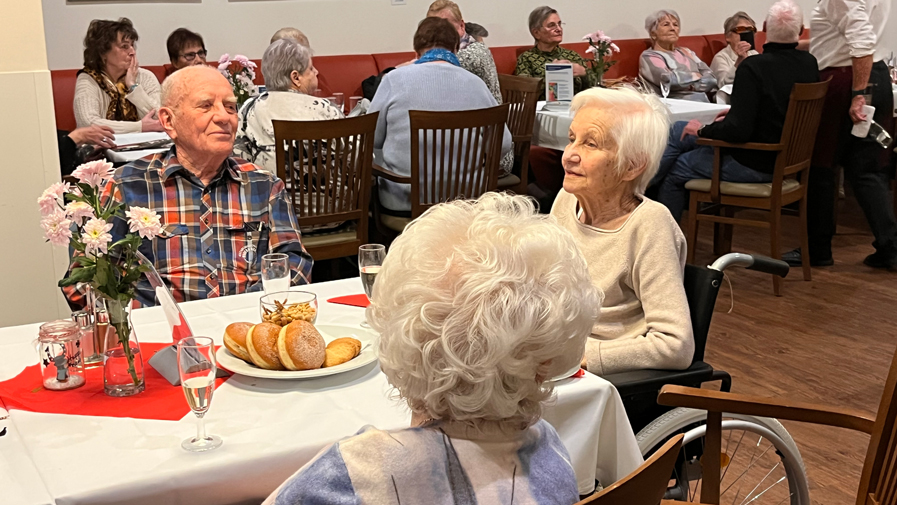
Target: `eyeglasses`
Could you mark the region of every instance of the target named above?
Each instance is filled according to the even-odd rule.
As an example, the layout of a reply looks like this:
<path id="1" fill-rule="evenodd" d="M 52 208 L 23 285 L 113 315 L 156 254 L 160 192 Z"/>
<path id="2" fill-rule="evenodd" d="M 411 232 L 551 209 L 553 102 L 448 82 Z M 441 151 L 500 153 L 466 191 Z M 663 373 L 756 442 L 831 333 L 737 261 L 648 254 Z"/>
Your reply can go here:
<path id="1" fill-rule="evenodd" d="M 730 31 L 733 33 L 739 34 L 742 33 L 751 32 L 755 32 L 758 30 L 754 27 L 747 27 L 741 26 L 743 27 L 736 27 Z"/>
<path id="2" fill-rule="evenodd" d="M 550 31 L 553 31 L 557 29 L 563 29 L 563 26 L 567 23 L 559 22 L 557 23 L 552 23 L 544 26 L 544 28 Z"/>
<path id="3" fill-rule="evenodd" d="M 201 50 L 195 52 L 185 53 L 180 56 L 186 60 L 184 61 L 190 62 L 194 60 L 198 56 L 205 59 L 208 53 L 206 50 Z"/>

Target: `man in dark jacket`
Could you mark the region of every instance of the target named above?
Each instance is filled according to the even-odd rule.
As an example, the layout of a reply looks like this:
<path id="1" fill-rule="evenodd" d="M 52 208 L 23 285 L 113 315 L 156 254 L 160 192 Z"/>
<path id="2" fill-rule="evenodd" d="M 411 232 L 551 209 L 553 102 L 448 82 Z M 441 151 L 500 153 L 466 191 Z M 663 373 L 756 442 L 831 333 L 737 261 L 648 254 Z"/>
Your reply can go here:
<path id="1" fill-rule="evenodd" d="M 672 126 L 668 143 L 658 172 L 651 185 L 658 185 L 657 200 L 669 208 L 674 218 L 678 220 L 687 203 L 686 182 L 695 179 L 708 179 L 712 176 L 713 147 L 697 145 L 696 139 L 700 137 L 739 143 L 749 142 L 776 143 L 780 141 L 792 89 L 795 83 L 811 83 L 820 81 L 817 60 L 809 53 L 797 49 L 798 38 L 803 28 L 801 7 L 787 0 L 783 0 L 774 4 L 769 10 L 766 21 L 767 42 L 763 53 L 746 58 L 736 69 L 730 110 L 711 124 L 703 125 L 696 120 L 677 122 Z M 721 159 L 721 177 L 723 181 L 747 183 L 771 182 L 776 153 L 730 148 Z"/>

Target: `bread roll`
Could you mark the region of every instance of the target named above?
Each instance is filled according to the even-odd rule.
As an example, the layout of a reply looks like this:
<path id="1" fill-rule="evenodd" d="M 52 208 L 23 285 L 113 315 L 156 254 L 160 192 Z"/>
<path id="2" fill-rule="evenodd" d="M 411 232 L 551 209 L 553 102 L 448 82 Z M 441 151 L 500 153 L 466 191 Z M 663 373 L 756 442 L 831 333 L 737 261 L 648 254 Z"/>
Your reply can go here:
<path id="1" fill-rule="evenodd" d="M 325 344 L 323 338 L 311 323 L 301 320 L 296 320 L 281 329 L 277 341 L 277 349 L 280 360 L 287 369 L 296 371 L 320 368 L 325 358 Z"/>
<path id="2" fill-rule="evenodd" d="M 261 368 L 272 370 L 283 370 L 285 369 L 278 355 L 277 346 L 278 336 L 282 327 L 272 323 L 261 323 L 250 328 L 246 338 L 247 347 L 252 363 Z"/>
<path id="3" fill-rule="evenodd" d="M 243 322 L 231 323 L 226 327 L 224 335 L 224 345 L 233 355 L 248 362 L 253 362 L 246 345 L 247 334 L 254 324 Z"/>
<path id="4" fill-rule="evenodd" d="M 323 367 L 332 367 L 349 361 L 355 358 L 360 353 L 362 345 L 359 340 L 349 337 L 334 339 L 327 346 L 325 350 L 325 358 Z"/>

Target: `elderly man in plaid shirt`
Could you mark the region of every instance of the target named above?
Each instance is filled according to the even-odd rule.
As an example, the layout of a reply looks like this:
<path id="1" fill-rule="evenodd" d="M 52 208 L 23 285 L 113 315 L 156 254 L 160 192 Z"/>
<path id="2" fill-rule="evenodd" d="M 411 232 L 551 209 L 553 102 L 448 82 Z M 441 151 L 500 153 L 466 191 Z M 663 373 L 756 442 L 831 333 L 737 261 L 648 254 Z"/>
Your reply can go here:
<path id="1" fill-rule="evenodd" d="M 160 236 L 142 243 L 140 250 L 152 261 L 178 302 L 222 296 L 262 289 L 261 258 L 266 253 L 284 253 L 289 256 L 293 285 L 309 283 L 313 261 L 302 245 L 295 215 L 280 179 L 241 159 L 232 157 L 233 145 L 238 125 L 237 103 L 231 87 L 221 74 L 211 67 L 195 66 L 180 70 L 164 81 L 159 116 L 162 125 L 175 144 L 168 152 L 152 155 L 120 167 L 106 188 L 106 194 L 131 206 L 147 207 L 161 214 L 163 228 Z M 155 304 L 154 291 L 145 278 L 137 284 L 137 301 L 144 306 Z M 83 305 L 82 294 L 68 288 L 65 293 L 73 305 Z M 118 221 L 112 233 L 119 236 L 126 232 L 126 224 Z"/>

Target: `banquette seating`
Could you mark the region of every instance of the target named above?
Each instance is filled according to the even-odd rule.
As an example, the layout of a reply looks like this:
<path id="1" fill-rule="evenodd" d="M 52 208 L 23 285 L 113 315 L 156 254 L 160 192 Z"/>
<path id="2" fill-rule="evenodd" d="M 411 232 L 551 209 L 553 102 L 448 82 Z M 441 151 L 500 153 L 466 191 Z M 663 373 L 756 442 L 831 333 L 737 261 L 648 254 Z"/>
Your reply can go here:
<path id="1" fill-rule="evenodd" d="M 346 97 L 362 95 L 361 82 L 368 77 L 413 58 L 415 53 L 409 52 L 328 56 L 317 56 L 312 60 L 319 73 L 319 87 L 327 94 L 341 91 Z M 74 91 L 77 69 L 51 70 L 57 128 L 70 131 L 75 128 L 73 109 Z M 618 61 L 605 75 L 609 78 L 636 77 L 638 73 L 639 56 L 649 43 L 647 39 L 622 39 L 615 41 L 621 51 L 616 56 Z M 723 34 L 681 36 L 679 45 L 692 49 L 701 59 L 709 64 L 715 54 L 726 45 Z M 499 74 L 512 74 L 516 65 L 517 56 L 532 46 L 490 47 Z M 588 45 L 585 41 L 562 45 L 585 56 Z M 143 67 L 153 72 L 162 81 L 166 74 L 166 65 Z M 765 33 L 759 31 L 755 37 L 758 50 L 762 51 L 762 45 L 765 41 Z M 254 60 L 258 65 L 256 81 L 259 85 L 264 83 L 259 60 Z M 806 29 L 801 38 L 806 38 L 810 35 Z"/>

